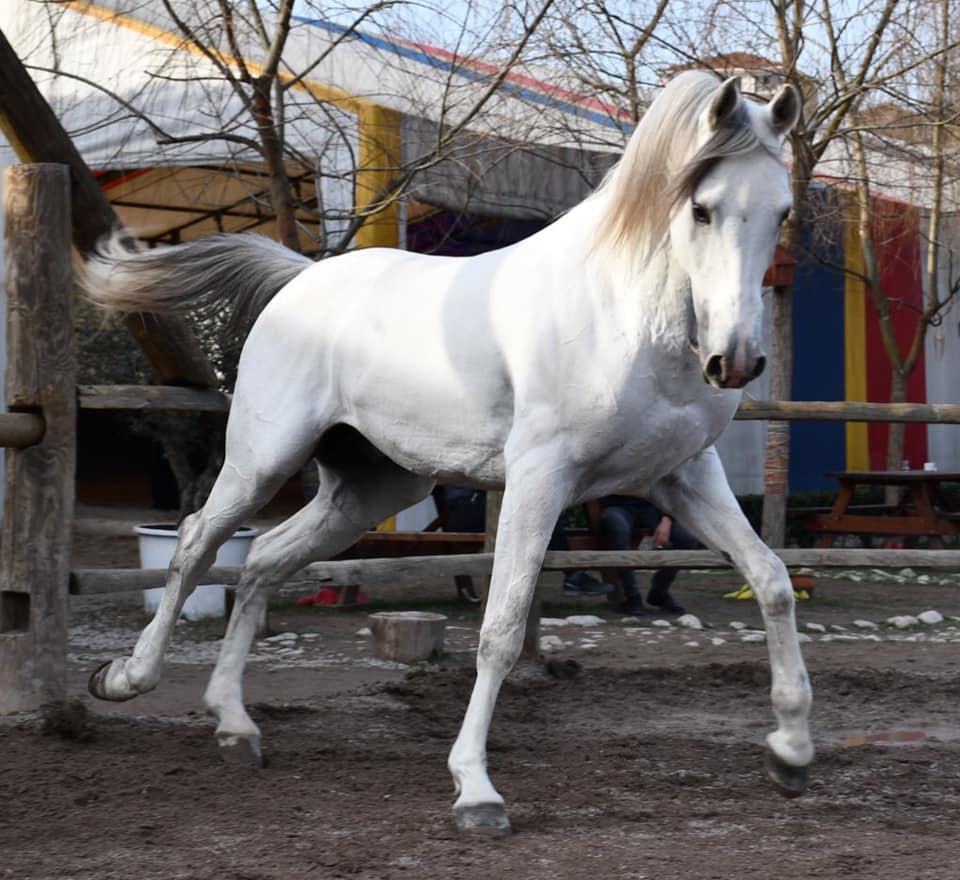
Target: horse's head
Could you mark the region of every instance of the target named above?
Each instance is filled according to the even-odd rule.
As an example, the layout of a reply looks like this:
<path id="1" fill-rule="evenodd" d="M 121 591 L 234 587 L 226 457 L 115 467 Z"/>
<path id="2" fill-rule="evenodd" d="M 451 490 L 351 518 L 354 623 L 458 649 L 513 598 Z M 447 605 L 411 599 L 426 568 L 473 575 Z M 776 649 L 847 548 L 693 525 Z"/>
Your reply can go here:
<path id="1" fill-rule="evenodd" d="M 790 85 L 784 85 L 766 105 L 743 99 L 736 77 L 719 85 L 701 113 L 692 157 L 677 174 L 668 234 L 671 256 L 689 280 L 691 301 L 689 343 L 699 359 L 705 380 L 720 388 L 740 388 L 764 370 L 761 287 L 764 274 L 772 259 L 780 227 L 792 207 L 788 175 L 778 155 L 781 142 L 800 116 L 800 94 Z"/>

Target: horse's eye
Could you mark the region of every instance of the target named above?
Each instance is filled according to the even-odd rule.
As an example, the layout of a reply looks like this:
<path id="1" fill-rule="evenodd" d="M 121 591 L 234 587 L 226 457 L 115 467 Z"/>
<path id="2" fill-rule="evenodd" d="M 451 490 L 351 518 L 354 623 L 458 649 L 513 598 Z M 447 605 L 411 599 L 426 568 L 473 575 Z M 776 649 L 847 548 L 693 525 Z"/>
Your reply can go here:
<path id="1" fill-rule="evenodd" d="M 692 205 L 692 212 L 694 221 L 698 224 L 703 225 L 709 225 L 710 221 L 710 215 L 707 209 L 701 204 L 694 202 Z"/>

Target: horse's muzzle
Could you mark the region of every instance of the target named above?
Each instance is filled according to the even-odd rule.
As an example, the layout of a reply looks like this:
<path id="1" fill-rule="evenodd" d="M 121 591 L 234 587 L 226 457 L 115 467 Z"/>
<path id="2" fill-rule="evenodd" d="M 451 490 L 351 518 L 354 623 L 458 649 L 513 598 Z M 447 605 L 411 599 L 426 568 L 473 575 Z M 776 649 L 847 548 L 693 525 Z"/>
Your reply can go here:
<path id="1" fill-rule="evenodd" d="M 728 354 L 713 354 L 706 362 L 703 368 L 704 377 L 707 382 L 719 388 L 740 388 L 761 375 L 765 368 L 766 359 L 764 354 L 756 350 L 756 346 L 749 344 L 742 350 L 736 350 Z"/>

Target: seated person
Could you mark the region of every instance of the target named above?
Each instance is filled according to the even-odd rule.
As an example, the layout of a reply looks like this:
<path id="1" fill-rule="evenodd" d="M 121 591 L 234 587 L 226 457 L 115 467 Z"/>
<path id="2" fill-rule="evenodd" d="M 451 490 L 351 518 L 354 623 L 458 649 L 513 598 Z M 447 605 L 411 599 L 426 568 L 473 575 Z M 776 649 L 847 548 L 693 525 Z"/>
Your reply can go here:
<path id="1" fill-rule="evenodd" d="M 632 549 L 632 534 L 636 528 L 652 529 L 656 548 L 695 549 L 702 546 L 694 536 L 669 516 L 662 513 L 648 501 L 637 497 L 616 495 L 600 498 L 601 516 L 601 533 L 606 549 Z M 647 598 L 648 603 L 669 614 L 682 615 L 685 609 L 674 600 L 669 591 L 679 571 L 675 568 L 664 568 L 654 572 Z M 647 612 L 633 569 L 624 569 L 619 572 L 625 598 L 620 610 L 629 615 L 643 615 Z"/>
<path id="2" fill-rule="evenodd" d="M 445 530 L 452 532 L 484 532 L 486 528 L 485 520 L 486 514 L 486 492 L 481 489 L 475 489 L 452 484 L 444 483 L 442 489 L 446 512 Z"/>

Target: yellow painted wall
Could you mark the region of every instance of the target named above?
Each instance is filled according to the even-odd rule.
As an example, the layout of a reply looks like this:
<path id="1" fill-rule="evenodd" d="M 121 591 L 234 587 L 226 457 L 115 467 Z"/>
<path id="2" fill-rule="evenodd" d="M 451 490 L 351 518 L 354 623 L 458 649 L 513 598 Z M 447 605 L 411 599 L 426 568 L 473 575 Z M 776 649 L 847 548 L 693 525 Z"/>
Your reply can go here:
<path id="1" fill-rule="evenodd" d="M 866 306 L 867 290 L 863 280 L 850 272 L 863 273 L 863 259 L 857 227 L 856 202 L 850 194 L 845 212 L 845 264 L 848 271 L 845 278 L 844 314 L 845 326 L 845 396 L 847 401 L 865 401 L 867 397 Z M 869 470 L 868 425 L 863 422 L 847 422 L 846 427 L 846 470 Z"/>

